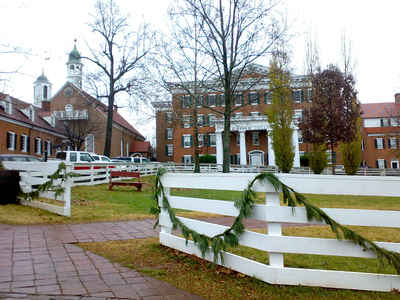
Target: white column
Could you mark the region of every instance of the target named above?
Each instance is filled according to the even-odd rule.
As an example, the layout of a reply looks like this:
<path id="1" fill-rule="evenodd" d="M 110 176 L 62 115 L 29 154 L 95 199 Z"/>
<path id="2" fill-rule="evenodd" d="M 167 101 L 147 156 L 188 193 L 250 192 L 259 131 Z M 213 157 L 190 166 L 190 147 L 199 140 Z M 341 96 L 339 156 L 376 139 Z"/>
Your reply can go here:
<path id="1" fill-rule="evenodd" d="M 222 136 L 222 132 L 216 132 L 216 160 L 217 164 L 222 165 L 223 163 L 223 147 Z"/>
<path id="2" fill-rule="evenodd" d="M 294 150 L 295 155 L 294 158 L 293 166 L 296 167 L 300 167 L 300 155 L 299 151 L 298 134 L 298 129 L 295 128 L 293 131 L 292 139 L 292 143 Z"/>
<path id="3" fill-rule="evenodd" d="M 240 164 L 243 165 L 247 165 L 247 159 L 246 144 L 245 135 L 245 131 L 240 131 Z"/>
<path id="4" fill-rule="evenodd" d="M 268 140 L 268 165 L 271 166 L 275 166 L 275 156 L 274 151 L 272 145 L 272 139 L 269 133 L 270 132 L 267 132 Z"/>

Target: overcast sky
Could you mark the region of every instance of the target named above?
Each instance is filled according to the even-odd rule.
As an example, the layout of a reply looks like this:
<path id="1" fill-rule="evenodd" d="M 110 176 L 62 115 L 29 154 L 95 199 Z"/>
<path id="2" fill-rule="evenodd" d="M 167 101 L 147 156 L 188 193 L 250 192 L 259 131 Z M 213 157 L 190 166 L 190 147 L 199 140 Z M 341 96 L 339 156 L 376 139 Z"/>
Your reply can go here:
<path id="1" fill-rule="evenodd" d="M 320 0 L 287 0 L 284 5 L 293 36 L 291 46 L 293 53 L 292 64 L 297 73 L 304 72 L 304 46 L 305 34 L 311 31 L 318 42 L 322 66 L 331 63 L 340 63 L 340 41 L 342 32 L 346 32 L 347 37 L 352 41 L 352 56 L 357 65 L 355 69 L 359 99 L 362 103 L 381 102 L 391 102 L 395 92 L 400 92 L 400 61 L 399 57 L 400 41 L 397 37 L 398 25 L 398 14 L 400 10 L 400 1 L 392 0 L 373 1 L 343 0 L 328 1 Z M 94 0 L 0 0 L 0 43 L 21 47 L 30 51 L 31 55 L 14 57 L 0 55 L 0 71 L 6 71 L 18 68 L 20 74 L 13 75 L 6 88 L 6 92 L 28 102 L 33 102 L 33 81 L 40 75 L 42 68 L 53 85 L 53 95 L 66 80 L 66 68 L 67 54 L 72 50 L 74 38 L 78 39 L 78 49 L 84 49 L 89 32 L 87 24 L 90 20 Z M 144 19 L 161 28 L 166 20 L 166 10 L 169 0 L 116 0 L 123 11 L 130 13 L 135 20 Z M 133 114 L 127 112 L 123 115 L 148 137 L 155 135 L 153 122 L 138 122 Z"/>

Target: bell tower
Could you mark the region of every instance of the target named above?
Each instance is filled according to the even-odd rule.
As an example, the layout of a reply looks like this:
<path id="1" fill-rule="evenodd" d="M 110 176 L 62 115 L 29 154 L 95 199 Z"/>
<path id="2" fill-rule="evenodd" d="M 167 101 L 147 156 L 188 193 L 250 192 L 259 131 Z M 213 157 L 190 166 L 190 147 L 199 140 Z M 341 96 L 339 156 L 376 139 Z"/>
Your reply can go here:
<path id="1" fill-rule="evenodd" d="M 51 91 L 52 85 L 45 75 L 44 76 L 44 71 L 42 71 L 42 74 L 38 77 L 34 83 L 34 105 L 39 106 L 37 107 L 42 107 L 42 102 L 47 100 L 48 102 L 51 97 Z"/>
<path id="2" fill-rule="evenodd" d="M 76 39 L 73 41 L 75 42 L 73 50 L 69 53 L 69 56 L 67 64 L 66 62 L 67 68 L 67 81 L 72 83 L 77 86 L 77 87 L 82 88 L 82 71 L 83 65 L 81 62 L 81 57 L 76 47 Z"/>

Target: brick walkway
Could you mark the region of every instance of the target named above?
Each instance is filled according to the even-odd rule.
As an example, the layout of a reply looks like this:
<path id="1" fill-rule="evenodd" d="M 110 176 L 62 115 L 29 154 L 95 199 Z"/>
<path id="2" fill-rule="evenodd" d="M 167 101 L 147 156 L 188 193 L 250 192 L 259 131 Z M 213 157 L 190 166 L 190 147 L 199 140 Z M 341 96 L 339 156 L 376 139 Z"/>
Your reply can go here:
<path id="1" fill-rule="evenodd" d="M 110 262 L 104 258 L 84 250 L 72 244 L 78 242 L 92 242 L 141 238 L 156 236 L 158 232 L 152 228 L 154 220 L 126 222 L 61 225 L 37 226 L 12 226 L 0 224 L 0 299 L 15 299 L 60 300 L 91 299 L 95 300 L 114 299 L 202 299 L 199 297 L 177 289 L 169 284 L 143 275 L 135 271 Z"/>

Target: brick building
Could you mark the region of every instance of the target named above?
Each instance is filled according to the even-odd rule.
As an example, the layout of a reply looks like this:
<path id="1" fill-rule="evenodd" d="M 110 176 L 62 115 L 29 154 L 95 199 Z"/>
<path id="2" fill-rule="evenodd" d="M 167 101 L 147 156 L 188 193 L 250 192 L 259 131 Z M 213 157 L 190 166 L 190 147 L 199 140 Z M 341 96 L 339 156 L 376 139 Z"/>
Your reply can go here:
<path id="1" fill-rule="evenodd" d="M 250 89 L 238 89 L 234 95 L 233 104 L 235 111 L 232 116 L 231 123 L 231 140 L 231 164 L 271 165 L 275 165 L 274 153 L 268 135 L 270 128 L 264 113 L 271 100 L 268 83 L 268 69 L 262 66 L 254 65 L 243 80 L 247 80 L 251 77 L 258 78 L 257 83 Z M 178 87 L 173 90 L 172 101 L 158 102 L 153 103 L 157 113 L 156 118 L 157 161 L 173 161 L 179 163 L 189 163 L 193 161 L 194 152 L 193 143 L 193 137 L 194 131 L 192 125 L 191 107 L 192 97 Z M 222 117 L 218 112 L 224 110 L 223 92 L 204 92 L 199 98 L 197 107 L 199 134 L 199 156 L 207 154 L 215 156 L 218 164 L 222 164 L 222 135 L 224 123 Z M 305 103 L 309 102 L 311 93 L 304 76 L 292 76 L 293 95 L 295 104 L 295 117 L 300 117 L 302 113 L 302 108 Z M 307 149 L 301 142 L 301 136 L 295 123 L 293 126 L 294 131 L 292 143 L 295 153 L 294 166 L 300 166 L 300 154 Z"/>
<path id="2" fill-rule="evenodd" d="M 400 168 L 399 162 L 400 120 L 400 94 L 395 94 L 395 102 L 361 104 L 363 123 L 362 137 L 363 139 L 363 165 L 374 168 Z"/>
<path id="3" fill-rule="evenodd" d="M 106 120 L 108 107 L 87 93 L 82 88 L 82 79 L 83 67 L 78 50 L 75 45 L 69 56 L 67 64 L 67 81 L 53 96 L 51 95 L 52 85 L 45 75 L 41 74 L 34 83 L 34 105 L 0 93 L 0 149 L 0 153 L 13 153 L 18 154 L 23 153 L 41 156 L 46 152 L 48 156 L 52 157 L 57 149 L 71 149 L 70 137 L 79 133 L 84 135 L 84 142 L 80 150 L 98 153 L 102 153 L 104 149 Z M 111 156 L 130 156 L 131 148 L 135 148 L 135 143 L 143 143 L 145 138 L 119 114 L 114 106 L 111 151 Z M 144 152 L 145 156 L 149 154 Z"/>

